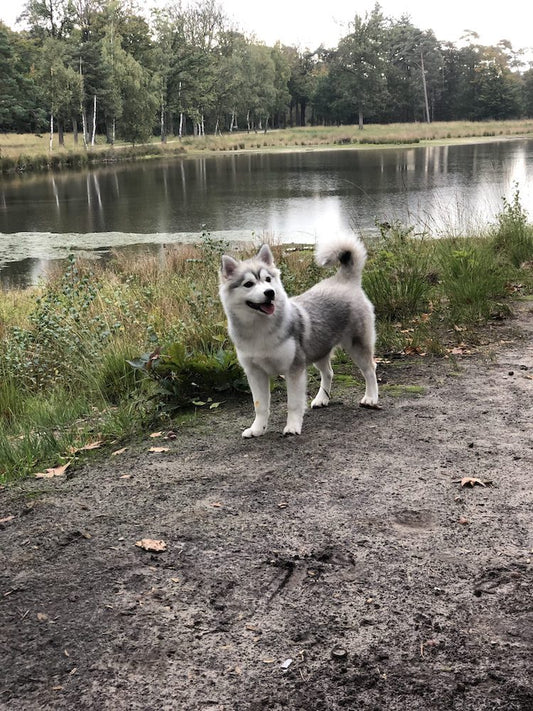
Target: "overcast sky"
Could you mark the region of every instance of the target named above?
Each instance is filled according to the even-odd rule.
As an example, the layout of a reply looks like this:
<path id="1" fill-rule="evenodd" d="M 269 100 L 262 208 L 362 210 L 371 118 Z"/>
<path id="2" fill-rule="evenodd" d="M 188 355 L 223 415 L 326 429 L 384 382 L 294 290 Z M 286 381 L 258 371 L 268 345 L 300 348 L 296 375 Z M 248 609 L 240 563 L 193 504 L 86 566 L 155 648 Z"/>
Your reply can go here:
<path id="1" fill-rule="evenodd" d="M 282 0 L 221 0 L 219 4 L 244 32 L 255 34 L 257 38 L 270 45 L 279 40 L 283 43 L 313 49 L 323 44 L 327 47 L 335 46 L 356 14 L 363 16 L 374 8 L 374 0 Z M 414 25 L 423 30 L 432 29 L 439 40 L 457 42 L 467 29 L 479 33 L 481 43 L 493 45 L 504 39 L 511 41 L 514 49 L 533 48 L 533 2 L 529 0 L 507 0 L 501 4 L 491 3 L 486 0 L 445 0 L 439 3 L 428 0 L 382 0 L 380 4 L 385 15 L 398 18 L 403 14 L 409 14 Z M 14 23 L 24 5 L 24 0 L 0 0 L 0 18 L 14 29 L 22 29 Z M 150 8 L 155 2 L 145 2 L 140 4 Z M 161 4 L 165 4 L 164 0 L 156 0 Z"/>

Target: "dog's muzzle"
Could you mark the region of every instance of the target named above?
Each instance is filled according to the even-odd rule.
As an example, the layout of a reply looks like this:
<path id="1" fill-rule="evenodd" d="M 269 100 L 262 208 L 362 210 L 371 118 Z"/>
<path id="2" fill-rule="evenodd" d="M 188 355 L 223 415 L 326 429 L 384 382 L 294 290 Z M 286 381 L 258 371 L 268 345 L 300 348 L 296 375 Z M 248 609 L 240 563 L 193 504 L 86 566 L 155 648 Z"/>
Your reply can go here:
<path id="1" fill-rule="evenodd" d="M 257 303 L 250 301 L 246 301 L 246 304 L 251 308 L 266 314 L 267 315 L 272 315 L 275 310 L 275 306 L 273 302 L 275 297 L 275 293 L 273 289 L 269 289 L 264 292 L 264 296 L 266 297 L 266 301 L 261 303 Z"/>

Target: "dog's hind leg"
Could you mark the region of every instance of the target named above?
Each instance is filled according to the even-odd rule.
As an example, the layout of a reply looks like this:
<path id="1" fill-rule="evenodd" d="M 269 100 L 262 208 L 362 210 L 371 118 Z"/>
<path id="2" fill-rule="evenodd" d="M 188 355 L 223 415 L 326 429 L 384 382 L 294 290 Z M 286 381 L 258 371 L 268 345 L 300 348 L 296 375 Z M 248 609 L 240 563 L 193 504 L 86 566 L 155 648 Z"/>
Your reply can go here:
<path id="1" fill-rule="evenodd" d="M 286 426 L 283 431 L 284 435 L 300 434 L 306 405 L 306 391 L 307 373 L 305 367 L 297 370 L 293 370 L 286 375 L 288 414 Z"/>
<path id="2" fill-rule="evenodd" d="M 325 407 L 329 404 L 331 393 L 331 388 L 333 377 L 333 370 L 331 366 L 331 353 L 328 353 L 328 355 L 314 363 L 315 367 L 319 370 L 321 377 L 320 388 L 316 396 L 311 403 L 311 408 Z"/>
<path id="3" fill-rule="evenodd" d="M 373 355 L 373 349 L 357 343 L 349 346 L 344 346 L 363 374 L 366 385 L 365 394 L 359 404 L 364 407 L 378 408 L 378 387 L 376 375 L 376 367 Z"/>
<path id="4" fill-rule="evenodd" d="M 267 373 L 253 365 L 248 365 L 244 368 L 252 394 L 255 413 L 255 419 L 251 426 L 242 432 L 242 437 L 245 438 L 257 437 L 262 435 L 266 432 L 270 411 L 270 379 Z"/>

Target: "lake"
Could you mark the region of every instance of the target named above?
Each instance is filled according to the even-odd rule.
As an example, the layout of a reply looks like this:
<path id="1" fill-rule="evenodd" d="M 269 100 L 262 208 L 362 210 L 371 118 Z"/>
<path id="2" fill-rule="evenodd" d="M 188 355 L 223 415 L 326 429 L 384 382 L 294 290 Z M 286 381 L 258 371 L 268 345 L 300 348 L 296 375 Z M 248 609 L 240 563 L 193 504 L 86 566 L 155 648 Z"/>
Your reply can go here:
<path id="1" fill-rule="evenodd" d="M 511 199 L 518 184 L 522 206 L 533 215 L 533 139 L 504 139 L 482 143 L 404 148 L 324 150 L 215 155 L 133 163 L 84 171 L 14 176 L 0 179 L 0 281 L 4 286 L 34 283 L 50 261 L 65 258 L 71 251 L 99 256 L 114 248 L 156 249 L 163 243 L 195 241 L 204 230 L 228 241 L 260 241 L 265 237 L 286 243 L 313 243 L 317 238 L 354 231 L 367 236 L 377 231 L 376 221 L 400 221 L 435 236 L 476 231 L 490 224 L 502 207 L 502 196 Z"/>

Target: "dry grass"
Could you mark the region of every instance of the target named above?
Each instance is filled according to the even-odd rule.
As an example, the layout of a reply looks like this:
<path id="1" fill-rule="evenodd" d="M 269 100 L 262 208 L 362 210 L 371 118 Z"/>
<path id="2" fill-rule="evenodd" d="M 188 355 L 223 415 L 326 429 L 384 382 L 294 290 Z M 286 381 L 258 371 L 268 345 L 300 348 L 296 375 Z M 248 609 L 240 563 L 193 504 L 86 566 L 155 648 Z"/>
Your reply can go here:
<path id="1" fill-rule="evenodd" d="M 355 126 L 325 127 L 305 127 L 270 131 L 266 133 L 241 131 L 219 136 L 185 137 L 181 142 L 177 139 L 170 140 L 165 144 L 160 144 L 156 136 L 151 143 L 157 144 L 162 154 L 175 153 L 177 145 L 183 147 L 187 153 L 228 151 L 286 149 L 297 147 L 327 147 L 351 145 L 369 146 L 374 145 L 396 145 L 418 143 L 428 141 L 454 141 L 468 139 L 526 135 L 533 135 L 533 120 L 517 120 L 512 121 L 460 122 L 447 122 L 376 125 L 368 124 L 362 132 Z M 15 159 L 22 155 L 30 157 L 50 155 L 48 135 L 16 134 L 0 134 L 0 157 Z M 57 136 L 54 137 L 52 154 L 56 156 L 86 153 L 82 142 L 74 143 L 72 134 L 65 134 L 65 147 L 59 146 Z M 102 136 L 98 136 L 96 145 L 90 148 L 91 153 L 108 152 L 110 147 Z M 113 148 L 119 151 L 129 147 L 117 142 Z"/>

